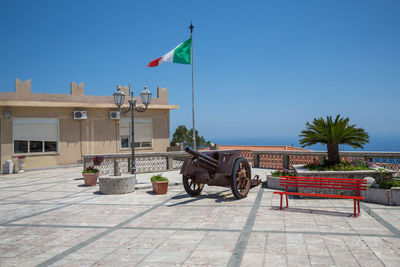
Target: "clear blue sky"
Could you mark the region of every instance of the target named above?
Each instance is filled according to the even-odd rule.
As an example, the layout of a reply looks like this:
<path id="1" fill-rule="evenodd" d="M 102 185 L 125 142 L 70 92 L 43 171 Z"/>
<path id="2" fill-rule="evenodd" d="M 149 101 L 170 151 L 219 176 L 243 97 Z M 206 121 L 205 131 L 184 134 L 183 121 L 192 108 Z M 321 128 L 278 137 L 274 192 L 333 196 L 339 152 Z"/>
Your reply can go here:
<path id="1" fill-rule="evenodd" d="M 132 84 L 137 95 L 147 81 L 153 93 L 157 86 L 169 88 L 170 103 L 179 105 L 180 109 L 171 112 L 171 132 L 181 123 L 191 127 L 191 76 L 190 65 L 165 63 L 155 68 L 146 68 L 148 62 L 164 54 L 189 37 L 188 25 L 193 21 L 194 33 L 196 120 L 200 134 L 213 141 L 227 142 L 237 140 L 259 140 L 271 140 L 276 143 L 295 140 L 307 121 L 311 121 L 314 117 L 341 114 L 370 133 L 372 143 L 376 137 L 400 141 L 400 0 L 371 0 L 256 1 L 36 1 L 0 0 L 0 91 L 14 91 L 14 79 L 32 79 L 32 92 L 53 93 L 69 93 L 69 82 L 85 82 L 85 94 L 111 95 L 118 84 Z"/>

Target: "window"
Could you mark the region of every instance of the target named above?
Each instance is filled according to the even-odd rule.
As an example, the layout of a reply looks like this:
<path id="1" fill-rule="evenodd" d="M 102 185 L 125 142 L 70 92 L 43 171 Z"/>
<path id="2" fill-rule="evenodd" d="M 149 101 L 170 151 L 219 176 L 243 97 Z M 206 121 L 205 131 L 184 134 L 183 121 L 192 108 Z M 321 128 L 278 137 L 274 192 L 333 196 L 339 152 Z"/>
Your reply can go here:
<path id="1" fill-rule="evenodd" d="M 28 153 L 28 141 L 14 141 L 14 153 Z"/>
<path id="2" fill-rule="evenodd" d="M 135 148 L 152 148 L 152 118 L 139 118 L 135 120 L 135 127 L 134 131 L 135 136 L 135 140 L 134 144 Z M 120 119 L 120 140 L 121 148 L 131 148 L 131 119 Z"/>
<path id="3" fill-rule="evenodd" d="M 121 136 L 121 148 L 129 148 L 130 146 L 130 137 L 128 136 Z"/>
<path id="4" fill-rule="evenodd" d="M 25 153 L 25 154 L 30 153 L 58 152 L 58 141 L 59 137 L 58 130 L 58 119 L 50 119 L 42 118 L 44 119 L 22 118 L 14 118 L 13 121 L 13 144 L 14 154 Z"/>

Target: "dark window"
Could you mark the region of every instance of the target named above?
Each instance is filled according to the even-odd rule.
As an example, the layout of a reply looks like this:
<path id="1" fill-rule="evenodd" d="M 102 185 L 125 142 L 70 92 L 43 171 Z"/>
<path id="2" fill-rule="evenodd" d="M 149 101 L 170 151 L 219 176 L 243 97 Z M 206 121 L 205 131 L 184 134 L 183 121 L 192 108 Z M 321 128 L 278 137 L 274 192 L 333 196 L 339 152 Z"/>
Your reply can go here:
<path id="1" fill-rule="evenodd" d="M 129 142 L 129 137 L 121 137 L 121 148 L 128 148 L 130 147 Z"/>
<path id="2" fill-rule="evenodd" d="M 14 153 L 28 153 L 28 141 L 20 141 L 16 140 L 15 142 L 14 140 Z"/>
<path id="3" fill-rule="evenodd" d="M 57 142 L 51 141 L 45 141 L 45 152 L 57 152 Z"/>
<path id="4" fill-rule="evenodd" d="M 43 141 L 30 141 L 30 153 L 41 152 L 43 152 Z"/>
<path id="5" fill-rule="evenodd" d="M 150 142 L 141 142 L 141 147 L 152 147 L 152 143 Z"/>

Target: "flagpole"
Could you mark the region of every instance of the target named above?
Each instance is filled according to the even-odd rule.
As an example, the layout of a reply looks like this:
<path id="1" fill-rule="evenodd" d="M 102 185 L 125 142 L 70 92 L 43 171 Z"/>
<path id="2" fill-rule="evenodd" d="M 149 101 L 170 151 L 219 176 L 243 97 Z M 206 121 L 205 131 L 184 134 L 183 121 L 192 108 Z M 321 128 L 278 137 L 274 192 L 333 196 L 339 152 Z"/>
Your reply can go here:
<path id="1" fill-rule="evenodd" d="M 190 28 L 191 40 L 192 38 L 191 47 L 191 61 L 192 79 L 192 113 L 193 131 L 193 149 L 196 150 L 196 140 L 195 121 L 195 117 L 194 98 L 194 81 L 193 62 L 193 42 L 192 35 L 194 26 L 192 25 L 192 21 L 189 27 Z"/>

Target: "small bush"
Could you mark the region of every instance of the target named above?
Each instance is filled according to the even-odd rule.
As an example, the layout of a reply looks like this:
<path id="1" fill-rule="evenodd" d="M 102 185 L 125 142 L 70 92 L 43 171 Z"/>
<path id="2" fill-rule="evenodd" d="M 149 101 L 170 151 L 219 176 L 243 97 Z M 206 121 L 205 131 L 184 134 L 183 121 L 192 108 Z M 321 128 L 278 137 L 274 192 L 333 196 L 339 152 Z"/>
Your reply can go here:
<path id="1" fill-rule="evenodd" d="M 326 160 L 321 164 L 312 163 L 305 165 L 305 168 L 312 171 L 346 171 L 367 170 L 373 170 L 374 165 L 369 161 L 368 161 L 361 159 L 353 159 L 352 161 L 348 162 L 342 161 L 337 164 L 330 166 Z"/>
<path id="2" fill-rule="evenodd" d="M 88 167 L 82 171 L 84 172 L 82 173 L 97 173 L 100 171 L 92 166 L 89 167 Z"/>
<path id="3" fill-rule="evenodd" d="M 97 166 L 101 166 L 102 162 L 104 161 L 104 157 L 102 156 L 96 156 L 92 158 L 91 157 L 92 165 L 84 169 L 82 173 L 98 173 L 99 171 L 99 169 L 95 167 Z"/>
<path id="4" fill-rule="evenodd" d="M 155 175 L 151 177 L 151 181 L 168 181 L 168 180 L 167 178 L 162 176 L 160 173 L 159 175 Z"/>
<path id="5" fill-rule="evenodd" d="M 379 182 L 379 187 L 383 189 L 390 189 L 392 187 L 400 187 L 400 181 L 393 179 L 381 179 Z"/>
<path id="6" fill-rule="evenodd" d="M 271 175 L 276 177 L 285 176 L 294 176 L 294 172 L 286 169 L 280 169 L 282 170 L 278 170 L 271 172 Z"/>
<path id="7" fill-rule="evenodd" d="M 92 161 L 94 166 L 100 166 L 104 160 L 104 156 L 96 156 L 92 158 L 91 161 Z"/>

